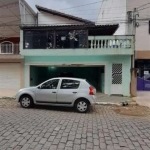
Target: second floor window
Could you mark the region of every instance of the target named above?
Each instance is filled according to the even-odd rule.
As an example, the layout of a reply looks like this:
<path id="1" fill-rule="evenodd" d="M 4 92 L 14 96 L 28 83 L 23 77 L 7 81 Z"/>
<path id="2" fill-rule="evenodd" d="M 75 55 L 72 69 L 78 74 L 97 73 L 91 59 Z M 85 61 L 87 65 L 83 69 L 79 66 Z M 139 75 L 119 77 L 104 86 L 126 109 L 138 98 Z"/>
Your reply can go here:
<path id="1" fill-rule="evenodd" d="M 2 43 L 1 44 L 1 53 L 7 53 L 5 54 L 9 53 L 13 53 L 13 44 L 10 42 L 4 42 Z"/>
<path id="2" fill-rule="evenodd" d="M 54 37 L 53 32 L 49 31 L 25 31 L 24 40 L 24 48 L 27 49 L 50 49 L 54 47 Z"/>
<path id="3" fill-rule="evenodd" d="M 52 48 L 61 49 L 66 49 L 83 48 L 87 48 L 88 34 L 87 30 L 61 30 L 57 31 L 35 30 L 27 30 L 29 31 L 24 31 L 24 49 L 54 49 Z"/>

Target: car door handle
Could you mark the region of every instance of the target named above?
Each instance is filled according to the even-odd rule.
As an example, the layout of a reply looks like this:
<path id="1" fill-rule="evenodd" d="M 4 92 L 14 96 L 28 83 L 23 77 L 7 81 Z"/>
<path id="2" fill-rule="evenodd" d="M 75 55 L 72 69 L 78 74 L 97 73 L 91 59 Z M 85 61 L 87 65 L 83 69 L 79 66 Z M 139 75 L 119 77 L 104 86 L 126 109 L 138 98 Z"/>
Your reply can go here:
<path id="1" fill-rule="evenodd" d="M 55 92 L 51 92 L 55 94 L 57 93 Z"/>
<path id="2" fill-rule="evenodd" d="M 73 92 L 75 94 L 78 92 Z"/>

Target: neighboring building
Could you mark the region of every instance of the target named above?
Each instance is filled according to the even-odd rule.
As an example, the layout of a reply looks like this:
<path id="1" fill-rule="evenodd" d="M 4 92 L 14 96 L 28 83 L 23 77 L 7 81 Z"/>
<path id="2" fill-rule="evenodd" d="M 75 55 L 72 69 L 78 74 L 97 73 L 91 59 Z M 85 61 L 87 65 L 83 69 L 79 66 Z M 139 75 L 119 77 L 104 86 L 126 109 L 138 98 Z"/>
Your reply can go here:
<path id="1" fill-rule="evenodd" d="M 0 3 L 0 54 L 0 97 L 11 97 L 15 96 L 16 92 L 22 87 L 24 87 L 23 78 L 23 59 L 20 54 L 19 56 L 20 50 L 20 30 L 19 25 L 23 23 L 24 24 L 34 23 L 35 25 L 34 17 L 32 17 L 36 15 L 24 0 L 1 0 Z"/>
<path id="2" fill-rule="evenodd" d="M 137 15 L 137 21 L 139 25 L 136 29 L 136 33 L 135 38 L 136 39 L 135 46 L 135 60 L 136 58 L 135 67 L 139 70 L 138 72 L 137 89 L 140 90 L 150 91 L 150 78 L 146 78 L 146 76 L 150 74 L 150 34 L 149 15 L 150 9 L 149 4 L 149 0 L 106 0 L 108 1 L 103 0 L 100 10 L 99 15 L 97 22 L 97 24 L 115 23 L 119 23 L 120 27 L 118 29 L 115 33 L 115 35 L 133 35 L 134 33 L 132 21 L 130 23 L 129 19 L 130 21 L 129 13 L 135 9 L 133 8 L 137 8 L 139 14 L 139 18 Z M 131 18 L 133 18 L 132 15 L 131 13 Z"/>
<path id="3" fill-rule="evenodd" d="M 109 95 L 113 94 L 117 94 L 125 96 L 130 96 L 130 89 L 131 77 L 130 73 L 131 67 L 131 57 L 133 54 L 134 44 L 133 40 L 133 36 L 112 36 L 118 28 L 118 25 L 96 25 L 92 22 L 81 18 L 66 14 L 56 11 L 38 6 L 36 6 L 39 12 L 37 16 L 37 24 L 33 25 L 21 25 L 20 42 L 20 52 L 24 61 L 24 81 L 25 87 L 37 85 L 46 80 L 53 77 L 62 76 L 68 76 L 72 77 L 85 78 L 94 85 L 97 89 L 99 91 Z"/>

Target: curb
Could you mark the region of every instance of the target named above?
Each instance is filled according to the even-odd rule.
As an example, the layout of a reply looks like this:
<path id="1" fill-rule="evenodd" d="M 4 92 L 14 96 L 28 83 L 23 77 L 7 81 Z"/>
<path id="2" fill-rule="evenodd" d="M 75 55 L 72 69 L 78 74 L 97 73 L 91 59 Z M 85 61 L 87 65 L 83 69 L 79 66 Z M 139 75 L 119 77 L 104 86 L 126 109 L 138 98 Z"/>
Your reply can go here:
<path id="1" fill-rule="evenodd" d="M 123 103 L 119 103 L 107 102 L 96 102 L 96 105 L 112 105 L 121 106 L 122 104 Z"/>

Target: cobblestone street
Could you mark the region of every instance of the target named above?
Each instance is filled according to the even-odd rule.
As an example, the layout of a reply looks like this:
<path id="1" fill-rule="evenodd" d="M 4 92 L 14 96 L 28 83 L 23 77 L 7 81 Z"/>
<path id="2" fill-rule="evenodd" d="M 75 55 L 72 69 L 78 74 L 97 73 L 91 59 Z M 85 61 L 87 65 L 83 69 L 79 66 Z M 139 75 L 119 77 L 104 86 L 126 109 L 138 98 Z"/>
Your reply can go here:
<path id="1" fill-rule="evenodd" d="M 19 106 L 14 100 L 0 100 L 0 150 L 56 150 L 120 150 L 150 150 L 150 115 L 143 117 L 123 116 L 115 113 L 112 106 L 100 106 L 98 105 L 93 108 L 86 114 L 81 114 L 77 113 L 71 108 L 49 107 L 44 107 L 39 106 L 31 109 L 24 109 Z"/>

